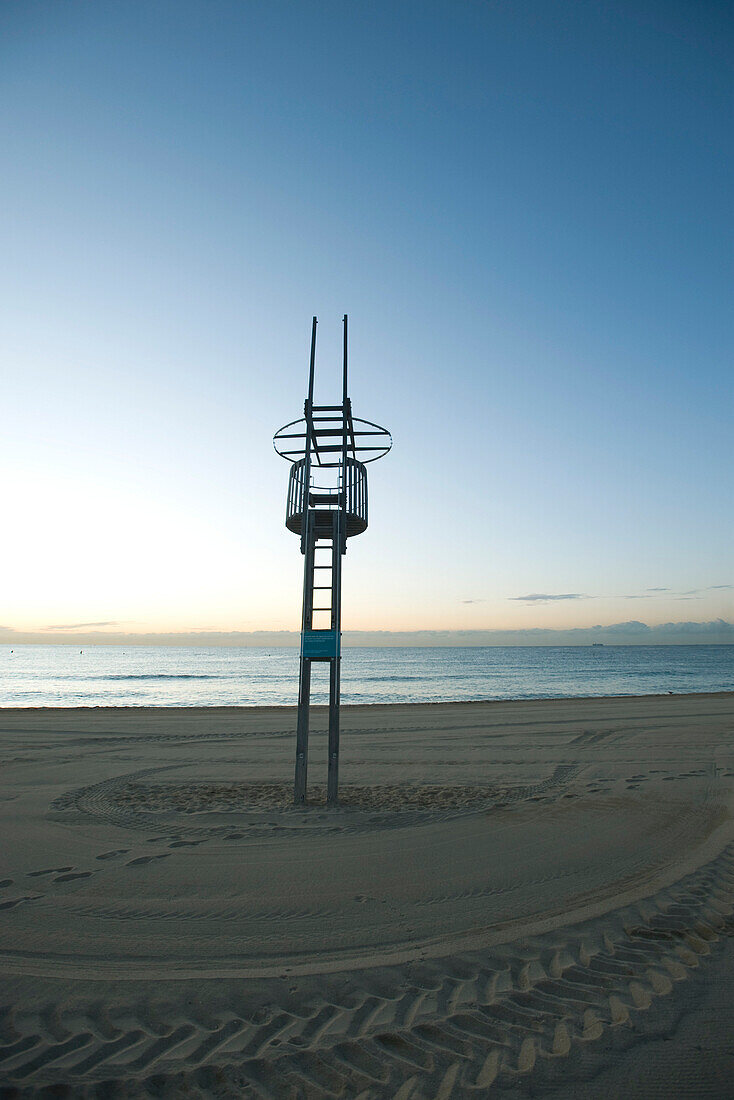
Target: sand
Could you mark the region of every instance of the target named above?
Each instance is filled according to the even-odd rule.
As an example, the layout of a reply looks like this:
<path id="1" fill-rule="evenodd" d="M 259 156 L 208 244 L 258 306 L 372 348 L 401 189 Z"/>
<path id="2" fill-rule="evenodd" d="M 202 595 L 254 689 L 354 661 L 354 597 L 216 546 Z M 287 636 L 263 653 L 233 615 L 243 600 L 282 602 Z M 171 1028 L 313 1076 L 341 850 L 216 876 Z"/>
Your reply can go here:
<path id="1" fill-rule="evenodd" d="M 315 707 L 310 754 L 311 806 L 297 810 L 290 805 L 295 716 L 289 708 L 0 710 L 0 859 L 0 1094 L 10 1096 L 396 1097 L 405 1100 L 458 1097 L 730 1097 L 734 1078 L 734 952 L 729 938 L 734 910 L 734 694 L 343 708 L 342 806 L 325 807 L 325 713 Z"/>

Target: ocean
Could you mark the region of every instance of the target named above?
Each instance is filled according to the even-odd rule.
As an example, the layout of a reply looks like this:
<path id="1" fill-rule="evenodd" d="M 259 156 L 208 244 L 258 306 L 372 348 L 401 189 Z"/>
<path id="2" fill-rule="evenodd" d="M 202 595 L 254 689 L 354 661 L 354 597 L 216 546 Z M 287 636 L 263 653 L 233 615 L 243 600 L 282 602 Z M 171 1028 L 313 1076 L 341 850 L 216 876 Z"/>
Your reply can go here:
<path id="1" fill-rule="evenodd" d="M 342 702 L 364 704 L 546 698 L 725 691 L 734 691 L 734 645 L 652 646 L 603 646 L 563 647 L 355 647 L 342 650 Z M 297 648 L 88 646 L 52 645 L 13 645 L 0 649 L 0 707 L 296 705 L 297 699 L 298 653 Z M 312 703 L 328 702 L 328 665 L 313 665 Z"/>

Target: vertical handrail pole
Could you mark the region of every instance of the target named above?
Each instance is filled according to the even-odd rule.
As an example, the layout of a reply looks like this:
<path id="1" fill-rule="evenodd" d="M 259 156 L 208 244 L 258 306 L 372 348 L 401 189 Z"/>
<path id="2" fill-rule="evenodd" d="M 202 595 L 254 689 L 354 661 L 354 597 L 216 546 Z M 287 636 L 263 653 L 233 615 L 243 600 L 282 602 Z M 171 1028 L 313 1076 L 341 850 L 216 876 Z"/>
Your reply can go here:
<path id="1" fill-rule="evenodd" d="M 346 553 L 346 523 L 347 501 L 347 439 L 348 419 L 352 413 L 349 408 L 348 387 L 348 317 L 345 313 L 343 320 L 343 388 L 342 417 L 342 500 L 343 520 L 341 534 L 340 553 Z"/>
<path id="2" fill-rule="evenodd" d="M 301 551 L 304 556 L 304 576 L 297 729 L 296 762 L 294 788 L 294 804 L 302 805 L 306 802 L 308 744 L 310 705 L 311 659 L 304 654 L 306 632 L 312 630 L 315 542 L 315 529 L 309 511 L 311 450 L 313 439 L 313 402 L 317 319 L 314 315 L 312 322 L 308 395 L 305 403 L 306 435 L 301 505 Z"/>
<path id="3" fill-rule="evenodd" d="M 306 526 L 305 522 L 310 488 L 310 473 L 313 430 L 313 401 L 316 340 L 317 317 L 313 316 L 312 325 L 308 396 L 305 403 L 306 433 L 305 461 L 304 472 L 304 504 L 302 516 L 301 549 L 303 555 L 306 551 Z"/>
<path id="4" fill-rule="evenodd" d="M 339 497 L 339 506 L 332 518 L 332 601 L 331 626 L 334 638 L 334 649 L 330 662 L 329 720 L 328 737 L 327 805 L 334 806 L 338 804 L 338 784 L 340 717 L 341 574 L 342 556 L 346 550 L 347 516 L 350 498 L 350 488 L 348 480 L 347 447 L 348 424 L 351 417 L 348 395 L 348 318 L 346 313 L 343 318 L 343 382 L 342 407 L 341 490 Z"/>
<path id="5" fill-rule="evenodd" d="M 348 317 L 345 313 L 343 320 L 343 403 L 346 407 L 348 388 L 347 378 L 348 338 L 348 333 L 347 329 L 348 323 Z"/>

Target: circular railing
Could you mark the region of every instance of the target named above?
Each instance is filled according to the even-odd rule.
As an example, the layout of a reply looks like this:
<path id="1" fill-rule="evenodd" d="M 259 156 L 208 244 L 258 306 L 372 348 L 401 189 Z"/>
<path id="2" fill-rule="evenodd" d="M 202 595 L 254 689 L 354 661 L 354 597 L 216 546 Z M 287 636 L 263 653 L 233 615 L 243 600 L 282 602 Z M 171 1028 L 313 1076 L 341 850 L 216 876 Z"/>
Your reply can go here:
<path id="1" fill-rule="evenodd" d="M 388 453 L 392 446 L 392 436 L 388 430 L 374 423 L 358 418 L 350 418 L 346 432 L 346 450 L 352 459 L 364 464 L 375 461 Z M 344 450 L 344 439 L 345 435 L 341 414 L 332 416 L 313 417 L 311 444 L 311 465 L 325 468 L 335 468 L 340 466 Z M 273 438 L 274 449 L 280 456 L 293 463 L 297 463 L 305 458 L 307 447 L 307 422 L 304 417 L 281 427 Z"/>
<path id="2" fill-rule="evenodd" d="M 364 463 L 347 457 L 345 469 L 345 487 L 320 488 L 314 484 L 313 473 L 309 478 L 309 506 L 315 510 L 317 530 L 327 528 L 331 522 L 331 513 L 343 507 L 346 515 L 346 531 L 347 537 L 360 533 L 366 529 L 368 522 L 368 505 L 367 474 Z M 292 464 L 289 480 L 286 513 L 286 527 L 296 534 L 301 535 L 306 493 L 306 459 L 302 459 Z"/>

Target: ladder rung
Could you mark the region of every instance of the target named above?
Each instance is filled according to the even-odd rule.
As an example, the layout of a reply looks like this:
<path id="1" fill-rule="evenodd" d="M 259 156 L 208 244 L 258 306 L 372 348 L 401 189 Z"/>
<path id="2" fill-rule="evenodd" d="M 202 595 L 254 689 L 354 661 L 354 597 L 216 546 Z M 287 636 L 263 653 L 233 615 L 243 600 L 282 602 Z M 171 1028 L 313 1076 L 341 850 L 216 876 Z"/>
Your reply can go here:
<path id="1" fill-rule="evenodd" d="M 332 565 L 321 565 L 315 564 L 313 568 L 316 569 L 332 569 Z"/>
<path id="2" fill-rule="evenodd" d="M 332 609 L 333 608 L 329 607 L 327 608 L 312 608 L 312 613 L 323 612 L 331 613 Z"/>
<path id="3" fill-rule="evenodd" d="M 336 445 L 318 446 L 318 453 L 333 453 L 341 451 L 343 447 Z M 360 444 L 356 447 L 357 452 L 376 451 L 383 451 L 385 447 L 371 447 Z M 288 454 L 293 453 L 301 453 L 299 452 L 283 452 Z M 351 450 L 352 448 L 348 446 L 347 450 Z"/>
<path id="4" fill-rule="evenodd" d="M 370 436 L 381 436 L 385 434 L 381 432 L 372 432 L 356 430 L 353 432 L 347 427 L 344 431 L 339 428 L 322 428 L 318 429 L 318 435 L 325 437 L 332 437 L 346 434 L 348 440 L 353 437 Z M 278 439 L 293 438 L 307 438 L 304 432 L 297 435 L 279 436 Z"/>
<path id="5" fill-rule="evenodd" d="M 314 591 L 319 590 L 325 590 L 329 591 L 333 590 L 331 585 L 325 586 L 318 585 L 320 586 L 313 585 L 313 589 Z"/>
<path id="6" fill-rule="evenodd" d="M 345 430 L 341 428 L 318 428 L 316 434 L 320 437 L 330 437 L 341 436 Z M 346 433 L 348 439 L 366 436 L 384 436 L 383 432 L 374 432 L 358 430 L 352 431 L 347 426 Z M 290 433 L 278 435 L 278 441 L 294 439 L 307 439 L 307 432 L 300 432 L 298 433 Z M 337 418 L 325 418 L 329 422 L 334 422 Z"/>

